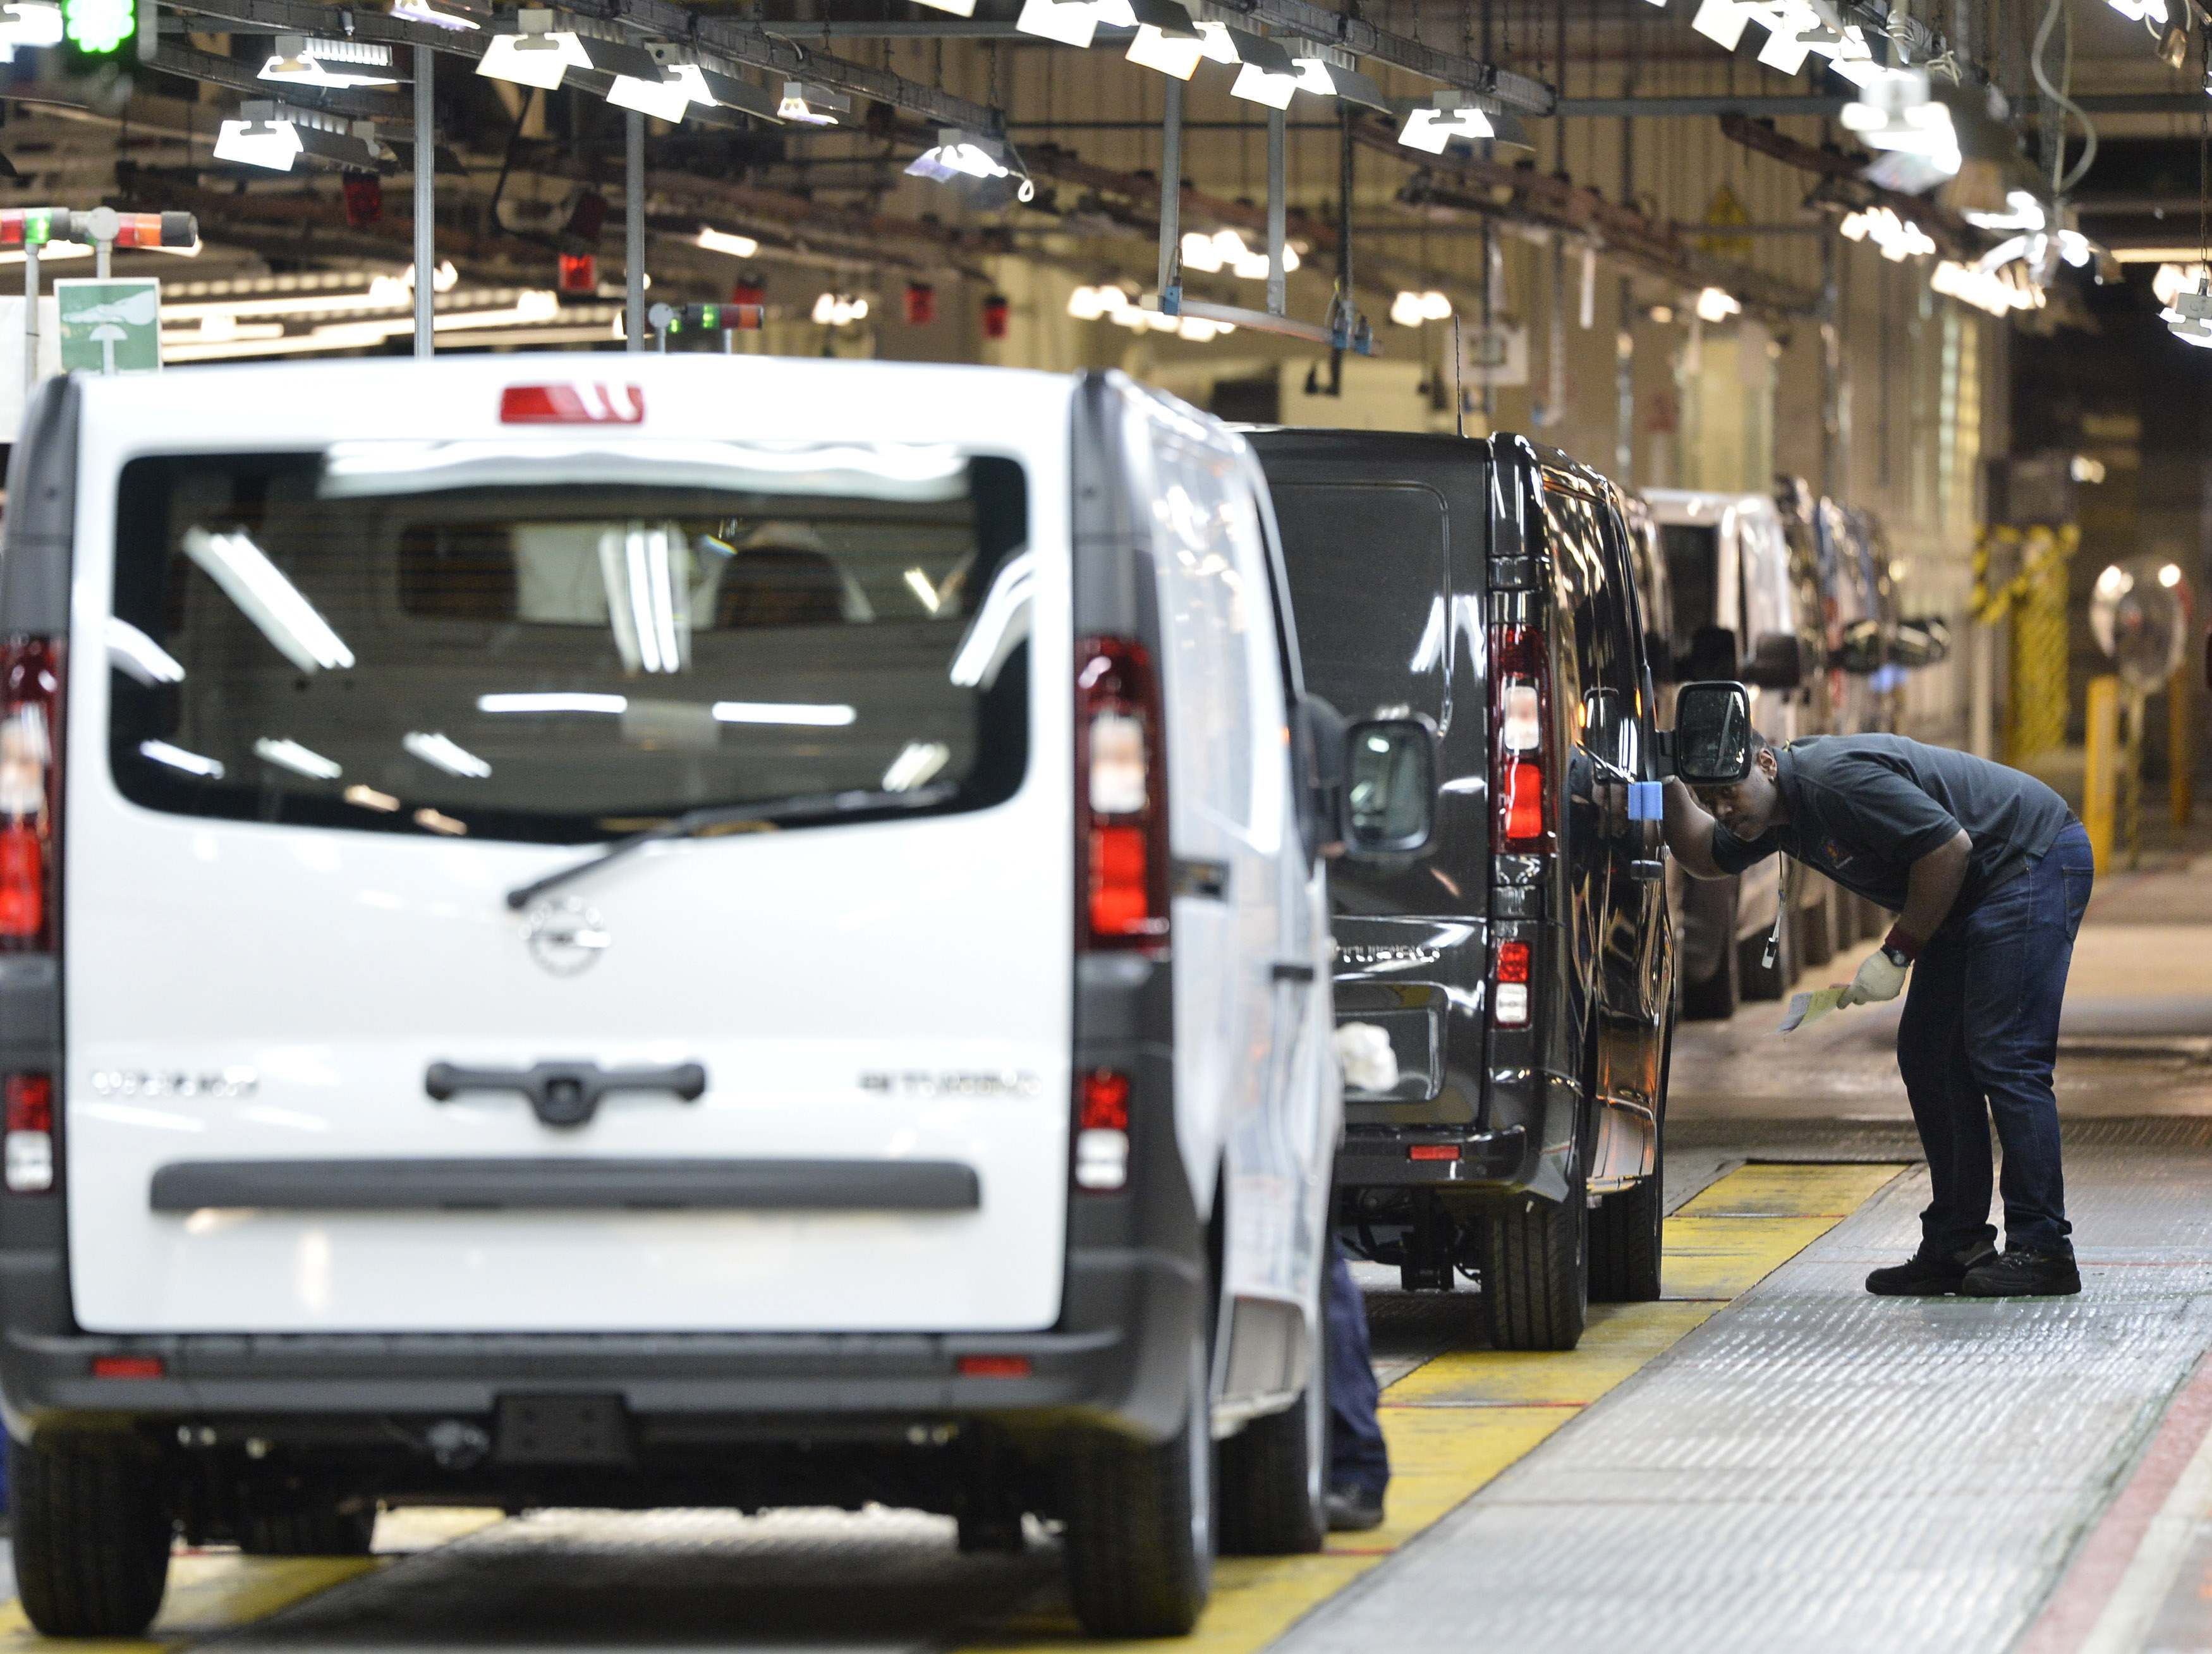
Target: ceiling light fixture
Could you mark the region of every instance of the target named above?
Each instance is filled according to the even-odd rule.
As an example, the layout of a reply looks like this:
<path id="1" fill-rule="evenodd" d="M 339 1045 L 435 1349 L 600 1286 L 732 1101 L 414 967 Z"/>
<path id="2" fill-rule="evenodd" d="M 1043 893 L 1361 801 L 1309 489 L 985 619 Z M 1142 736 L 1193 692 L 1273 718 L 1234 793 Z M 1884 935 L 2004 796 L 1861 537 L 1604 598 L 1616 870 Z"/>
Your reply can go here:
<path id="1" fill-rule="evenodd" d="M 825 291 L 818 295 L 811 312 L 811 319 L 817 325 L 842 327 L 866 319 L 870 312 L 869 301 L 865 298 L 854 298 Z"/>
<path id="2" fill-rule="evenodd" d="M 390 46 L 364 41 L 318 39 L 298 35 L 277 35 L 273 51 L 260 72 L 260 79 L 295 85 L 332 88 L 389 86 L 398 84 L 398 77 L 391 72 L 393 54 Z"/>
<path id="3" fill-rule="evenodd" d="M 1176 0 L 1129 0 L 1138 31 L 1126 54 L 1127 61 L 1180 80 L 1188 81 L 1206 53 L 1206 39 L 1188 9 Z"/>
<path id="4" fill-rule="evenodd" d="M 1401 289 L 1395 295 L 1389 313 L 1390 321 L 1403 326 L 1419 326 L 1425 322 L 1449 319 L 1454 311 L 1449 295 L 1434 289 L 1419 293 Z"/>
<path id="5" fill-rule="evenodd" d="M 963 18 L 972 18 L 975 7 L 975 0 L 916 0 L 918 3 Z"/>
<path id="6" fill-rule="evenodd" d="M 852 112 L 852 101 L 849 94 L 819 84 L 796 81 L 785 81 L 778 109 L 779 119 L 818 126 L 836 125 Z"/>
<path id="7" fill-rule="evenodd" d="M 1741 302 L 1723 289 L 1710 286 L 1702 289 L 1696 297 L 1694 309 L 1699 319 L 1708 323 L 1719 324 L 1741 313 L 1742 308 Z"/>
<path id="8" fill-rule="evenodd" d="M 652 48 L 653 55 L 661 63 L 665 76 L 683 85 L 693 104 L 734 110 L 758 119 L 779 123 L 782 119 L 778 98 L 756 83 L 696 64 L 673 60 L 673 48 L 661 46 Z"/>
<path id="9" fill-rule="evenodd" d="M 1231 88 L 1232 97 L 1279 110 L 1285 109 L 1300 86 L 1300 74 L 1285 47 L 1263 35 L 1231 27 L 1226 33 L 1237 51 L 1240 70 Z"/>
<path id="10" fill-rule="evenodd" d="M 2160 319 L 2166 322 L 2172 335 L 2183 342 L 2198 348 L 2212 348 L 2212 276 L 2201 277 L 2195 291 L 2180 291 L 2160 313 Z"/>
<path id="11" fill-rule="evenodd" d="M 15 48 L 44 48 L 59 45 L 64 37 L 66 22 L 60 6 L 44 0 L 13 0 L 13 3 L 0 5 L 0 50 L 7 53 L 9 61 Z"/>
<path id="12" fill-rule="evenodd" d="M 1374 81 L 1357 68 L 1357 61 L 1350 52 L 1333 46 L 1303 41 L 1293 44 L 1290 49 L 1301 89 L 1320 95 L 1334 95 L 1347 102 L 1386 113 L 1393 112 L 1391 103 Z"/>
<path id="13" fill-rule="evenodd" d="M 276 119 L 276 106 L 270 103 L 248 103 L 241 106 L 240 118 L 222 121 L 213 150 L 214 159 L 289 173 L 304 147 L 292 120 Z"/>
<path id="14" fill-rule="evenodd" d="M 1034 198 L 1036 187 L 1016 155 L 1009 165 L 1010 150 L 1004 141 L 958 129 L 948 128 L 939 131 L 939 143 L 922 152 L 905 170 L 908 175 L 927 178 L 939 182 L 989 184 L 998 180 L 1018 178 L 1018 183 L 1012 186 L 1012 197 L 1025 204 Z M 982 204 L 994 204 L 990 195 L 1004 196 L 1002 190 L 979 198 Z"/>
<path id="15" fill-rule="evenodd" d="M 1936 243 L 1917 224 L 1905 219 L 1887 206 L 1875 206 L 1847 214 L 1838 224 L 1839 233 L 1852 241 L 1869 241 L 1888 259 L 1894 261 L 1934 254 L 1939 250 Z"/>
<path id="16" fill-rule="evenodd" d="M 1128 295 L 1112 283 L 1096 286 L 1078 286 L 1071 295 L 1067 305 L 1067 314 L 1075 319 L 1095 320 L 1113 317 L 1116 318 L 1131 305 Z"/>
<path id="17" fill-rule="evenodd" d="M 615 76 L 606 94 L 606 102 L 672 125 L 680 123 L 696 101 L 690 84 L 679 76 L 655 75 L 652 77 L 623 74 Z"/>
<path id="18" fill-rule="evenodd" d="M 554 29 L 554 12 L 546 9 L 523 8 L 515 14 L 515 32 L 493 34 L 476 69 L 479 76 L 547 91 L 557 89 L 569 68 L 590 69 L 592 64 L 575 33 Z"/>
<path id="19" fill-rule="evenodd" d="M 491 19 L 491 7 L 488 0 L 392 0 L 391 15 L 396 19 L 422 23 L 455 32 L 481 30 Z"/>
<path id="20" fill-rule="evenodd" d="M 1691 23 L 1693 30 L 1727 51 L 1733 52 L 1740 42 L 1744 31 L 1754 15 L 1753 8 L 1742 0 L 1703 0 Z"/>
<path id="21" fill-rule="evenodd" d="M 702 227 L 696 238 L 696 245 L 703 249 L 741 258 L 750 258 L 758 252 L 760 243 L 751 237 L 720 231 L 710 227 Z"/>
<path id="22" fill-rule="evenodd" d="M 1092 44 L 1100 19 L 1089 0 L 1025 0 L 1015 22 L 1018 32 L 1074 47 L 1087 48 Z"/>

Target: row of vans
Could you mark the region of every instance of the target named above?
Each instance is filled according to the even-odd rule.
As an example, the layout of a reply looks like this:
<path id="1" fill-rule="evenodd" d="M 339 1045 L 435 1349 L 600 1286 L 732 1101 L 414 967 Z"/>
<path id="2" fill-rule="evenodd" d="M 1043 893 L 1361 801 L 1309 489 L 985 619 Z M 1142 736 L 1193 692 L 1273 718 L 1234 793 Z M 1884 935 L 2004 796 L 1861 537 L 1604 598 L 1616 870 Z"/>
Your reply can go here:
<path id="1" fill-rule="evenodd" d="M 1061 1524 L 1075 1613 L 1096 1633 L 1172 1634 L 1194 1622 L 1218 1554 L 1318 1548 L 1325 1446 L 1319 1292 L 1331 1230 L 1426 1288 L 1471 1275 L 1500 1347 L 1571 1347 L 1593 1297 L 1655 1297 L 1675 955 L 1657 823 L 1597 811 L 1598 783 L 1653 780 L 1666 623 L 1646 608 L 1635 508 L 1602 477 L 1524 441 L 1233 430 L 1121 377 L 711 357 L 507 357 L 50 381 L 12 455 L 0 577 L 0 1061 L 6 1105 L 0 1344 L 22 1602 L 49 1634 L 134 1636 L 158 1608 L 173 1537 L 274 1554 L 363 1551 L 380 1505 L 908 1505 L 953 1515 L 963 1547 L 1019 1545 L 1025 1517 Z M 1389 1043 L 1395 1076 L 1345 1096 L 1330 1049 L 1340 1021 Z"/>

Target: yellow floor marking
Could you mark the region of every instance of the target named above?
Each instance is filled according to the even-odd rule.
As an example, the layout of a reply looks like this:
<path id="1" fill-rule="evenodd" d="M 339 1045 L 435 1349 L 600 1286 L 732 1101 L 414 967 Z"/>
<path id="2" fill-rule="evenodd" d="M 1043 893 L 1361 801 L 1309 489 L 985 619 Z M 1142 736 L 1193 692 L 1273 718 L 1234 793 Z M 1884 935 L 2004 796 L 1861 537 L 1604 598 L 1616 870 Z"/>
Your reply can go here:
<path id="1" fill-rule="evenodd" d="M 144 1639 L 77 1639 L 50 1644 L 32 1629 L 18 1599 L 0 1604 L 0 1654 L 47 1647 L 76 1654 L 161 1654 L 238 1629 L 385 1566 L 410 1552 L 455 1540 L 505 1518 L 497 1510 L 442 1509 L 390 1512 L 380 1518 L 378 1538 L 389 1554 L 364 1558 L 250 1558 L 228 1550 L 182 1553 L 173 1558 L 161 1612 Z"/>
<path id="2" fill-rule="evenodd" d="M 1905 1169 L 1898 1165 L 1759 1165 L 1746 1166 L 1719 1180 L 1667 1221 L 1665 1277 L 1667 1298 L 1656 1303 L 1594 1306 L 1582 1344 L 1574 1353 L 1453 1352 L 1425 1362 L 1384 1390 L 1382 1420 L 1393 1464 L 1387 1525 L 1371 1534 L 1335 1536 L 1318 1556 L 1223 1560 L 1217 1566 L 1212 1599 L 1195 1633 L 1176 1647 L 1179 1654 L 1252 1654 L 1460 1505 L 1610 1390 L 1850 1214 Z M 1064 1653 L 1079 1632 L 1065 1612 L 1028 1612 L 998 1621 L 968 1645 L 1000 1654 Z M 1084 1644 L 1088 1651 L 1161 1649 L 1160 1643 Z"/>

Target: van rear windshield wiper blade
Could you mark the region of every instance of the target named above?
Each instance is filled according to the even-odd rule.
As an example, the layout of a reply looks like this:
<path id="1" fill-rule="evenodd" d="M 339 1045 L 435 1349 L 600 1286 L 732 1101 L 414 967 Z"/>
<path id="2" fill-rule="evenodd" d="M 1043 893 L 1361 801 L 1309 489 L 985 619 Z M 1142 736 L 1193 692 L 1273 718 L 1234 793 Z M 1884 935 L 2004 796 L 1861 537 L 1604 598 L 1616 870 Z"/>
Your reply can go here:
<path id="1" fill-rule="evenodd" d="M 950 783 L 902 791 L 856 790 L 797 796 L 758 804 L 704 806 L 683 812 L 657 824 L 613 841 L 595 854 L 507 892 L 504 901 L 511 909 L 520 910 L 552 890 L 591 873 L 646 846 L 660 842 L 707 836 L 718 829 L 752 823 L 774 823 L 799 818 L 823 818 L 873 811 L 914 811 L 939 805 L 952 797 L 957 788 Z"/>

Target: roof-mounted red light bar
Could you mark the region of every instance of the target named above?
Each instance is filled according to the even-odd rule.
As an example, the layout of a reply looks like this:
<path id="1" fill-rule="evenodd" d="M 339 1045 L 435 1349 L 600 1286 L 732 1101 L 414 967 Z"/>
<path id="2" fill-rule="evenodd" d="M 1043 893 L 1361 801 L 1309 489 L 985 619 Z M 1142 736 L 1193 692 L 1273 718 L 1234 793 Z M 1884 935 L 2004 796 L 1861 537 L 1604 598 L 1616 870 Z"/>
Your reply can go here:
<path id="1" fill-rule="evenodd" d="M 573 382 L 506 386 L 501 397 L 501 422 L 508 424 L 639 424 L 643 421 L 645 404 L 641 386 L 603 382 Z"/>

